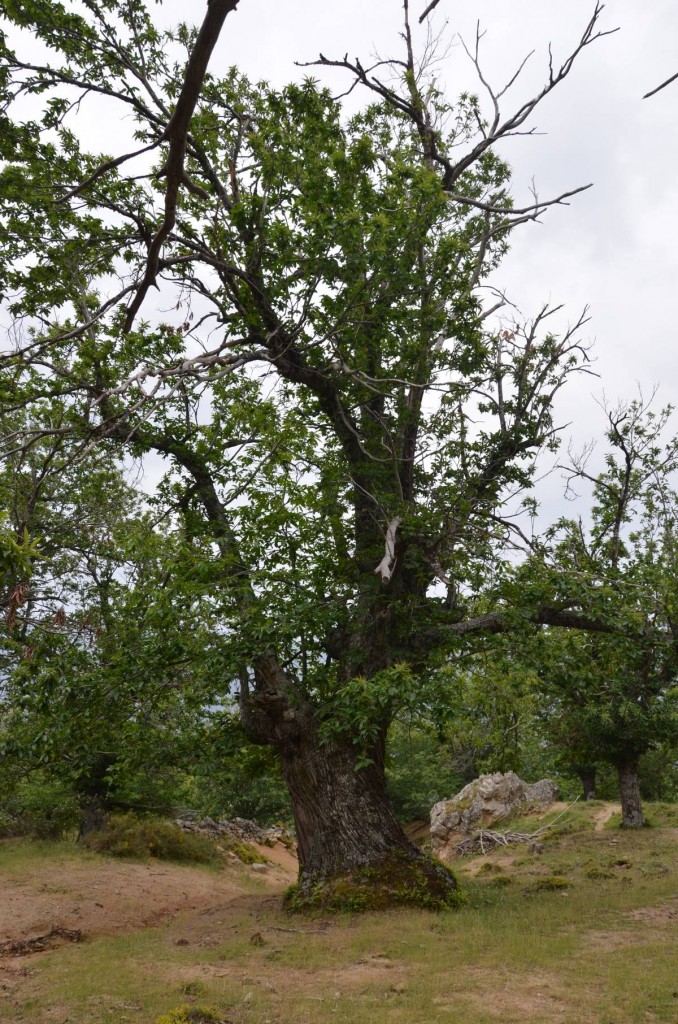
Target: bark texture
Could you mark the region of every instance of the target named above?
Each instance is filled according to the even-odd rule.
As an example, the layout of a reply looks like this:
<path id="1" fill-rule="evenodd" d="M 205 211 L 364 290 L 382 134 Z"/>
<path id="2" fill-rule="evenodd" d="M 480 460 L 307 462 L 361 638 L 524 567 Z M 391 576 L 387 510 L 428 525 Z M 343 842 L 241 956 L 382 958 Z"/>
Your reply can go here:
<path id="1" fill-rule="evenodd" d="M 323 745 L 305 741 L 293 751 L 282 756 L 282 773 L 292 797 L 297 833 L 301 877 L 318 880 L 362 867 L 396 850 L 404 854 L 411 855 L 419 853 L 406 837 L 392 813 L 386 799 L 384 774 L 380 767 L 374 764 L 356 771 L 356 753 L 350 749 L 335 743 Z"/>
<path id="2" fill-rule="evenodd" d="M 458 884 L 449 871 L 426 856 L 407 838 L 394 816 L 387 801 L 383 767 L 378 759 L 370 765 L 356 769 L 357 752 L 350 744 L 322 743 L 312 730 L 311 734 L 281 754 L 282 772 L 292 798 L 297 832 L 300 868 L 298 885 L 294 895 L 293 910 L 316 906 L 332 909 L 369 909 L 404 903 L 440 908 L 458 904 Z"/>
<path id="3" fill-rule="evenodd" d="M 79 844 L 84 841 L 86 837 L 93 833 L 101 831 L 104 829 L 106 822 L 106 812 L 103 801 L 97 795 L 90 795 L 81 800 L 81 817 L 78 835 L 76 841 Z"/>
<path id="4" fill-rule="evenodd" d="M 622 826 L 629 828 L 639 828 L 645 826 L 645 821 L 642 808 L 638 774 L 638 763 L 634 761 L 617 765 L 622 813 Z"/>
<path id="5" fill-rule="evenodd" d="M 582 784 L 583 790 L 583 796 L 586 801 L 596 799 L 596 768 L 585 767 L 576 769 Z"/>

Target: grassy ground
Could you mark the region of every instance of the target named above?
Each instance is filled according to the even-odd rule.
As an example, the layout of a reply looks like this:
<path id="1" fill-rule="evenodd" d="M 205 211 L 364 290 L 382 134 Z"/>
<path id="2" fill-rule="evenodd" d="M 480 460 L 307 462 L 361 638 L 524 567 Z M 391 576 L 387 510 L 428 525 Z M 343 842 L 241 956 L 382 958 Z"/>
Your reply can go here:
<path id="1" fill-rule="evenodd" d="M 217 1018 L 235 1024 L 425 1024 L 438 1021 L 459 1024 L 641 1024 L 678 1021 L 678 833 L 675 807 L 650 807 L 647 814 L 656 826 L 633 833 L 600 825 L 602 803 L 578 806 L 555 826 L 541 853 L 529 853 L 524 845 L 506 848 L 487 857 L 459 861 L 457 868 L 468 900 L 462 910 L 436 915 L 414 910 L 310 921 L 283 915 L 277 895 L 258 890 L 256 878 L 239 895 L 208 908 L 180 913 L 161 926 L 95 939 L 14 962 L 9 998 L 0 1002 L 0 1019 L 41 1024 L 150 1024 L 174 1006 L 210 1004 L 219 1011 Z M 0 872 L 10 871 L 20 885 L 22 859 L 0 847 Z M 54 857 L 54 880 L 73 850 L 41 848 L 40 857 Z"/>

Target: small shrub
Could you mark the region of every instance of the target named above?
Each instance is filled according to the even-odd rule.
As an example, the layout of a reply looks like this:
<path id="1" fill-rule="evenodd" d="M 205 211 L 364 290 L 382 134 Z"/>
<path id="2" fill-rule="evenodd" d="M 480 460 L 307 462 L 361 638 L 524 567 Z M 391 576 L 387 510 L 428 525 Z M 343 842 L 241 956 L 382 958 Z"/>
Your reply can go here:
<path id="1" fill-rule="evenodd" d="M 495 888 L 502 888 L 513 884 L 512 878 L 506 875 L 498 875 L 491 879 L 490 885 Z"/>
<path id="2" fill-rule="evenodd" d="M 591 867 L 584 871 L 584 875 L 588 878 L 594 880 L 603 880 L 616 878 L 616 875 L 612 872 L 603 868 L 597 867 Z"/>
<path id="3" fill-rule="evenodd" d="M 194 997 L 204 996 L 207 991 L 207 987 L 204 982 L 198 979 L 193 979 L 182 983 L 179 988 L 180 993 L 185 996 Z"/>
<path id="4" fill-rule="evenodd" d="M 231 1024 L 230 1020 L 221 1012 L 212 1007 L 203 1006 L 195 1007 L 186 1005 L 172 1010 L 156 1019 L 156 1024 Z"/>
<path id="5" fill-rule="evenodd" d="M 647 877 L 653 878 L 654 877 L 662 877 L 667 875 L 670 873 L 670 869 L 667 865 L 660 863 L 651 863 L 646 866 L 641 868 L 641 874 Z"/>
<path id="6" fill-rule="evenodd" d="M 234 840 L 229 842 L 227 847 L 230 852 L 234 853 L 239 860 L 244 864 L 263 863 L 270 863 L 270 860 L 259 852 L 255 847 L 244 841 Z"/>
<path id="7" fill-rule="evenodd" d="M 84 845 L 97 852 L 123 858 L 143 859 L 154 858 L 185 863 L 216 864 L 222 860 L 211 842 L 204 837 L 185 832 L 177 826 L 167 822 L 152 819 L 142 820 L 131 814 L 111 816 L 104 831 L 89 834 L 84 841 Z"/>
<path id="8" fill-rule="evenodd" d="M 564 876 L 551 875 L 540 879 L 535 882 L 533 887 L 535 891 L 559 891 L 564 890 L 570 887 L 572 883 Z"/>
<path id="9" fill-rule="evenodd" d="M 477 873 L 478 875 L 491 874 L 502 872 L 502 867 L 490 861 L 486 861 L 479 868 Z"/>

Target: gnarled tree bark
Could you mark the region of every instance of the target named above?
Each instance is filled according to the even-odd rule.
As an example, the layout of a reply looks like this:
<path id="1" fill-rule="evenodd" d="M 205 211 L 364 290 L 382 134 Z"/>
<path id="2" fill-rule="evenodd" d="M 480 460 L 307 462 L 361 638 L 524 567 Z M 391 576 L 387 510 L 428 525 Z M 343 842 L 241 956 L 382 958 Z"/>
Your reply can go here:
<path id="1" fill-rule="evenodd" d="M 642 807 L 638 773 L 638 763 L 636 759 L 626 762 L 622 762 L 617 765 L 622 813 L 622 827 L 631 828 L 639 828 L 645 826 L 645 821 Z"/>
<path id="2" fill-rule="evenodd" d="M 410 903 L 440 908 L 456 904 L 459 886 L 452 874 L 424 854 L 406 837 L 387 801 L 383 763 L 378 750 L 370 764 L 358 766 L 359 750 L 348 741 L 323 741 L 314 727 L 294 741 L 279 745 L 282 773 L 292 798 L 298 842 L 299 882 L 291 905 L 295 907 L 318 906 L 330 909 L 363 909 Z"/>

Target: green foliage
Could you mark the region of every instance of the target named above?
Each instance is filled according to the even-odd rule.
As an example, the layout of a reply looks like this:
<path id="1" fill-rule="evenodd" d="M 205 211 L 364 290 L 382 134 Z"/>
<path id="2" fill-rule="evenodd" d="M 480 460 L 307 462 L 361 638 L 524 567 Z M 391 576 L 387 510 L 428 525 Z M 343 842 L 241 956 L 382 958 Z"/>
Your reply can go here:
<path id="1" fill-rule="evenodd" d="M 235 710 L 213 709 L 204 715 L 189 745 L 192 752 L 190 756 L 191 790 L 185 801 L 187 805 L 214 818 L 242 817 L 264 825 L 282 822 L 291 823 L 293 816 L 289 794 L 281 776 L 279 762 L 271 748 L 254 746 L 249 743 Z"/>
<path id="2" fill-rule="evenodd" d="M 166 474 L 152 500 L 168 537 L 183 532 L 191 564 L 169 561 L 172 594 L 201 602 L 217 620 L 224 686 L 273 650 L 280 664 L 295 667 L 294 701 L 309 702 L 324 726 L 369 747 L 390 715 L 426 700 L 426 674 L 413 668 L 425 648 L 438 660 L 454 645 L 453 633 L 424 637 L 433 626 L 455 625 L 459 615 L 430 590 L 439 573 L 452 575 L 455 590 L 475 585 L 491 559 L 495 536 L 488 514 L 504 491 L 530 483 L 536 452 L 552 440 L 550 410 L 538 391 L 556 392 L 577 361 L 576 341 L 486 331 L 476 287 L 487 279 L 506 249 L 511 207 L 508 166 L 487 146 L 476 101 L 464 94 L 453 109 L 438 90 L 406 75 L 401 85 L 417 109 L 427 103 L 439 151 L 474 154 L 454 177 L 454 200 L 439 167 L 424 154 L 418 123 L 403 116 L 403 107 L 379 100 L 347 119 L 340 103 L 313 79 L 278 90 L 250 82 L 236 70 L 206 79 L 193 117 L 185 170 L 194 187 L 181 190 L 179 219 L 163 253 L 164 270 L 178 298 L 175 312 L 123 331 L 125 294 L 107 304 L 102 295 L 111 275 L 142 278 L 165 186 L 162 174 L 136 175 L 87 149 L 63 94 L 116 97 L 133 116 L 137 143 L 157 141 L 159 124 L 181 88 L 183 65 L 173 57 L 186 33 L 161 34 L 143 5 L 111 4 L 73 16 L 38 5 L 9 5 L 7 18 L 50 40 L 54 62 L 26 72 L 8 37 L 2 41 L 8 142 L 3 170 L 2 267 L 17 315 L 34 316 L 35 344 L 47 344 L 59 373 L 49 379 L 21 352 L 4 382 L 41 423 L 67 423 L 78 438 L 97 439 L 139 458 L 161 453 Z M 398 572 L 407 585 L 387 589 L 374 573 L 384 555 L 384 527 L 393 516 L 400 522 Z M 216 315 L 225 349 L 183 372 L 188 345 L 212 345 L 209 322 Z M 12 108 L 16 89 L 33 93 L 40 108 L 29 124 Z M 373 659 L 380 623 L 389 621 L 388 651 Z M 193 290 L 208 308 L 196 324 L 189 308 Z M 74 184 L 91 179 L 73 202 L 62 201 Z M 267 372 L 276 373 L 280 386 L 270 389 Z"/>
<path id="3" fill-rule="evenodd" d="M 388 792 L 391 805 L 399 821 L 408 822 L 427 817 L 433 804 L 457 792 L 464 784 L 460 775 L 452 768 L 448 745 L 440 739 L 433 727 L 422 723 L 411 726 L 397 719 L 389 733 L 387 750 L 386 769 Z"/>
<path id="4" fill-rule="evenodd" d="M 79 818 L 79 808 L 77 800 L 69 786 L 42 771 L 38 771 L 19 781 L 7 792 L 2 793 L 0 800 L 0 838 L 14 837 L 27 835 L 43 839 L 58 839 L 76 828 Z"/>
<path id="5" fill-rule="evenodd" d="M 111 816 L 104 830 L 88 834 L 84 840 L 85 846 L 96 852 L 120 858 L 145 859 L 153 858 L 181 863 L 216 864 L 224 863 L 213 843 L 204 837 L 190 833 L 171 823 L 150 819 L 140 819 L 132 814 Z"/>
<path id="6" fill-rule="evenodd" d="M 561 768 L 608 766 L 617 771 L 627 767 L 645 776 L 645 792 L 655 795 L 664 783 L 670 790 L 678 741 L 678 692 L 673 682 L 678 665 L 675 632 L 677 602 L 675 525 L 678 520 L 678 496 L 673 488 L 673 476 L 678 469 L 678 439 L 665 437 L 671 409 L 656 415 L 640 400 L 608 410 L 606 466 L 597 476 L 587 472 L 585 461 L 574 461 L 571 477 L 592 487 L 591 525 L 586 529 L 582 521 L 561 520 L 549 533 L 544 550 L 518 569 L 510 586 L 520 588 L 523 601 L 553 608 L 577 609 L 583 625 L 592 622 L 591 628 L 543 631 L 538 635 L 526 636 L 520 660 L 532 672 L 532 687 L 539 696 L 537 717 L 549 742 L 557 748 Z"/>
<path id="7" fill-rule="evenodd" d="M 532 323 L 501 328 L 486 318 L 480 292 L 507 249 L 509 232 L 530 215 L 512 213 L 510 173 L 492 142 L 526 121 L 529 104 L 489 133 L 476 99 L 464 93 L 453 107 L 409 51 L 388 66 L 396 77 L 353 116 L 314 79 L 280 88 L 250 81 L 236 69 L 205 77 L 193 110 L 172 225 L 161 220 L 169 209 L 167 147 L 194 37 L 186 27 L 163 33 L 142 0 L 85 0 L 77 6 L 11 0 L 1 12 L 13 31 L 0 36 L 0 282 L 8 313 L 25 325 L 25 338 L 0 364 L 0 396 L 7 398 L 8 469 L 2 485 L 46 556 L 33 608 L 14 622 L 0 666 L 8 683 L 2 738 L 6 758 L 68 781 L 84 803 L 158 798 L 142 777 L 161 778 L 216 804 L 276 818 L 285 808 L 269 765 L 217 731 L 238 697 L 246 736 L 290 759 L 307 743 L 343 745 L 358 769 L 371 763 L 379 775 L 387 729 L 397 714 L 424 715 L 443 732 L 452 685 L 458 685 L 458 747 L 467 731 L 477 765 L 518 766 L 522 730 L 532 711 L 502 662 L 484 696 L 469 663 L 473 632 L 460 626 L 508 603 L 486 586 L 503 578 L 508 529 L 497 516 L 508 496 L 531 486 L 539 453 L 557 446 L 552 400 L 583 357 L 575 329 L 556 335 L 545 308 Z M 82 105 L 102 101 L 130 127 L 129 151 L 147 148 L 136 164 L 91 150 L 76 116 Z M 152 279 L 153 238 L 162 243 L 163 312 L 144 299 L 146 321 L 133 317 L 135 282 Z M 147 466 L 162 459 L 162 478 L 151 495 L 127 482 L 121 466 Z M 415 806 L 393 747 L 393 787 L 404 810 Z M 507 622 L 524 631 L 525 588 L 517 584 Z M 19 53 L 30 34 L 49 46 L 49 64 Z M 431 793 L 436 754 L 421 756 L 421 785 Z M 206 783 L 213 757 L 229 765 Z M 596 14 L 579 49 L 595 38 Z"/>
<path id="8" fill-rule="evenodd" d="M 437 673 L 445 682 L 445 699 L 438 712 L 451 766 L 466 784 L 484 773 L 514 771 L 525 778 L 535 779 L 552 773 L 553 767 L 537 736 L 535 728 L 539 703 L 535 691 L 535 681 L 528 666 L 516 654 L 516 642 L 502 638 L 496 642 L 485 640 L 480 651 L 458 665 L 453 662 L 441 668 Z"/>
<path id="9" fill-rule="evenodd" d="M 0 514 L 0 593 L 10 586 L 30 576 L 34 559 L 38 557 L 39 551 L 37 542 L 30 539 L 26 527 L 19 541 L 9 525 L 6 514 Z"/>
<path id="10" fill-rule="evenodd" d="M 644 799 L 651 801 L 665 801 L 678 803 L 678 742 L 668 742 L 664 741 L 645 753 L 640 760 L 639 769 L 640 790 Z"/>
<path id="11" fill-rule="evenodd" d="M 179 579 L 190 556 L 181 537 L 163 539 L 155 530 L 147 509 L 124 480 L 123 468 L 112 458 L 73 459 L 72 446 L 61 440 L 55 444 L 35 444 L 0 476 L 0 491 L 21 521 L 26 518 L 42 539 L 42 556 L 35 566 L 27 605 L 14 611 L 14 622 L 0 642 L 0 662 L 5 678 L 1 708 L 0 747 L 4 768 L 4 783 L 39 768 L 42 780 L 66 790 L 83 805 L 94 797 L 104 809 L 128 806 L 160 810 L 186 802 L 187 777 L 184 769 L 191 760 L 195 730 L 214 688 L 212 673 L 219 671 L 211 641 L 211 616 L 189 587 L 169 593 L 162 581 L 174 567 Z"/>

